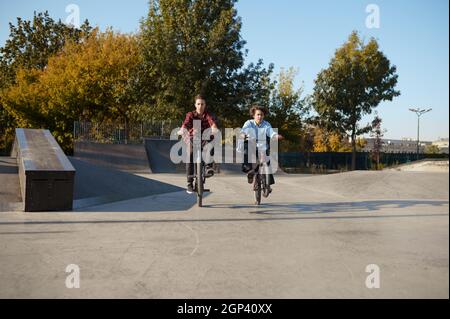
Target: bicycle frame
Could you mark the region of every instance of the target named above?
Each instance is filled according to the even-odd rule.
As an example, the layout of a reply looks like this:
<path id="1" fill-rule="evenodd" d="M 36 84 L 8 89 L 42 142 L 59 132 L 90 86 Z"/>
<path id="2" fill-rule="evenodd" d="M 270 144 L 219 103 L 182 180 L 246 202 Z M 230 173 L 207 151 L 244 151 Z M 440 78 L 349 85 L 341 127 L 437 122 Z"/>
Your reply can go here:
<path id="1" fill-rule="evenodd" d="M 258 205 L 261 203 L 261 191 L 264 197 L 268 197 L 269 194 L 268 191 L 269 182 L 268 165 L 265 159 L 266 158 L 265 154 L 257 148 L 256 150 L 257 158 L 254 177 L 253 186 L 255 200 L 255 204 Z"/>
<path id="2" fill-rule="evenodd" d="M 190 176 L 194 178 L 194 190 L 197 195 L 197 203 L 198 207 L 202 207 L 203 197 L 203 192 L 208 192 L 211 190 L 203 188 L 206 181 L 205 173 L 206 167 L 205 169 L 205 164 L 202 158 L 202 144 L 198 141 L 194 140 L 195 146 L 197 146 L 193 148 L 193 152 L 195 149 L 195 153 L 193 157 L 194 163 L 194 176 Z"/>

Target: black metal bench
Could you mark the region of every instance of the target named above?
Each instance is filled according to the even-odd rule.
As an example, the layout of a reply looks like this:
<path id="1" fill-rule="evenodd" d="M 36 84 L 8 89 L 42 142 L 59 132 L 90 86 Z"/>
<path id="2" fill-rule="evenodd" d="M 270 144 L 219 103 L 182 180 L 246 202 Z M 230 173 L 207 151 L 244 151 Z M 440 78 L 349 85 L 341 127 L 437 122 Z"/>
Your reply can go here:
<path id="1" fill-rule="evenodd" d="M 17 159 L 21 192 L 24 206 L 24 211 L 60 211 L 72 209 L 75 170 L 74 168 L 52 135 L 49 130 L 37 129 L 29 129 L 17 128 L 15 141 L 12 156 Z"/>

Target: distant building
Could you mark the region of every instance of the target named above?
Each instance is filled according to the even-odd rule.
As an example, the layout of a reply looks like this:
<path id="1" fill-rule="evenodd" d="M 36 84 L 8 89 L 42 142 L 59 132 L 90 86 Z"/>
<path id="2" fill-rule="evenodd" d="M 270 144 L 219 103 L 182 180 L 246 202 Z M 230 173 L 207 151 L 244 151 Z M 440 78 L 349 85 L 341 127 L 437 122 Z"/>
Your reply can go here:
<path id="1" fill-rule="evenodd" d="M 449 154 L 449 147 L 448 142 L 449 144 L 449 138 L 441 138 L 436 141 L 435 140 L 432 144 L 437 146 L 439 148 L 440 152 L 440 153 L 444 153 Z"/>
<path id="2" fill-rule="evenodd" d="M 381 139 L 382 146 L 381 148 L 381 152 L 390 153 L 417 153 L 417 141 L 409 138 L 404 138 L 399 140 L 397 139 Z M 363 151 L 370 152 L 374 150 L 375 138 L 364 138 L 367 143 L 363 149 Z M 426 141 L 419 141 L 419 152 L 422 153 L 424 152 L 426 146 L 432 144 L 432 142 Z"/>

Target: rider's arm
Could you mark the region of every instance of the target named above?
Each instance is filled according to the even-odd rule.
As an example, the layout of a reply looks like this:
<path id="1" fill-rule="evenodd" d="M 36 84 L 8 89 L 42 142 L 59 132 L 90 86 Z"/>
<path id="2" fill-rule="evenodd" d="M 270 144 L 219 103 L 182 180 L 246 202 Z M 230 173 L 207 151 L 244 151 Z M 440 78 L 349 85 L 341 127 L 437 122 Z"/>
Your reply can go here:
<path id="1" fill-rule="evenodd" d="M 193 126 L 193 116 L 192 112 L 188 112 L 186 115 L 185 120 L 184 120 L 180 129 L 177 133 L 182 136 L 182 137 L 187 143 L 190 134 L 189 133 Z"/>
<path id="2" fill-rule="evenodd" d="M 211 128 L 212 134 L 215 134 L 218 130 L 217 122 L 215 118 L 209 113 L 207 113 L 207 117 L 206 117 L 208 121 L 209 125 Z"/>
<path id="3" fill-rule="evenodd" d="M 247 120 L 244 124 L 240 131 L 240 137 L 243 138 L 250 136 L 250 131 L 251 133 L 253 129 L 251 125 L 251 121 L 249 120 Z"/>
<path id="4" fill-rule="evenodd" d="M 184 128 L 188 130 L 192 129 L 193 125 L 193 116 L 192 112 L 188 112 L 186 115 L 185 119 L 182 124 L 181 128 Z"/>
<path id="5" fill-rule="evenodd" d="M 280 140 L 281 139 L 283 139 L 283 136 L 274 131 L 270 123 L 267 122 L 268 126 L 266 130 L 266 135 L 272 139 L 276 138 Z"/>
<path id="6" fill-rule="evenodd" d="M 211 127 L 213 135 L 214 134 L 218 131 L 218 128 L 216 124 L 213 124 Z"/>

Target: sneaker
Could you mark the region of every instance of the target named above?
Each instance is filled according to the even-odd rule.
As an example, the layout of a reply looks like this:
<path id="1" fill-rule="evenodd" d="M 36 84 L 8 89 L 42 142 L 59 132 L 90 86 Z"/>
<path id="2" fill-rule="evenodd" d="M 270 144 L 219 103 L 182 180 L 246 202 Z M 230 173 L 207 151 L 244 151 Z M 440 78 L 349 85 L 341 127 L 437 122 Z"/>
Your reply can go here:
<path id="1" fill-rule="evenodd" d="M 206 167 L 205 172 L 205 177 L 208 178 L 213 176 L 214 174 L 214 169 L 211 167 Z"/>
<path id="2" fill-rule="evenodd" d="M 249 171 L 247 175 L 248 183 L 251 184 L 253 183 L 254 175 L 254 171 Z"/>
<path id="3" fill-rule="evenodd" d="M 251 165 L 242 164 L 242 168 L 241 168 L 243 173 L 247 173 L 252 169 Z"/>
<path id="4" fill-rule="evenodd" d="M 271 187 L 269 186 L 267 186 L 263 193 L 264 198 L 265 197 L 268 197 L 269 195 L 272 191 Z"/>
<path id="5" fill-rule="evenodd" d="M 193 185 L 192 183 L 188 183 L 186 191 L 188 194 L 192 194 L 194 192 Z"/>

